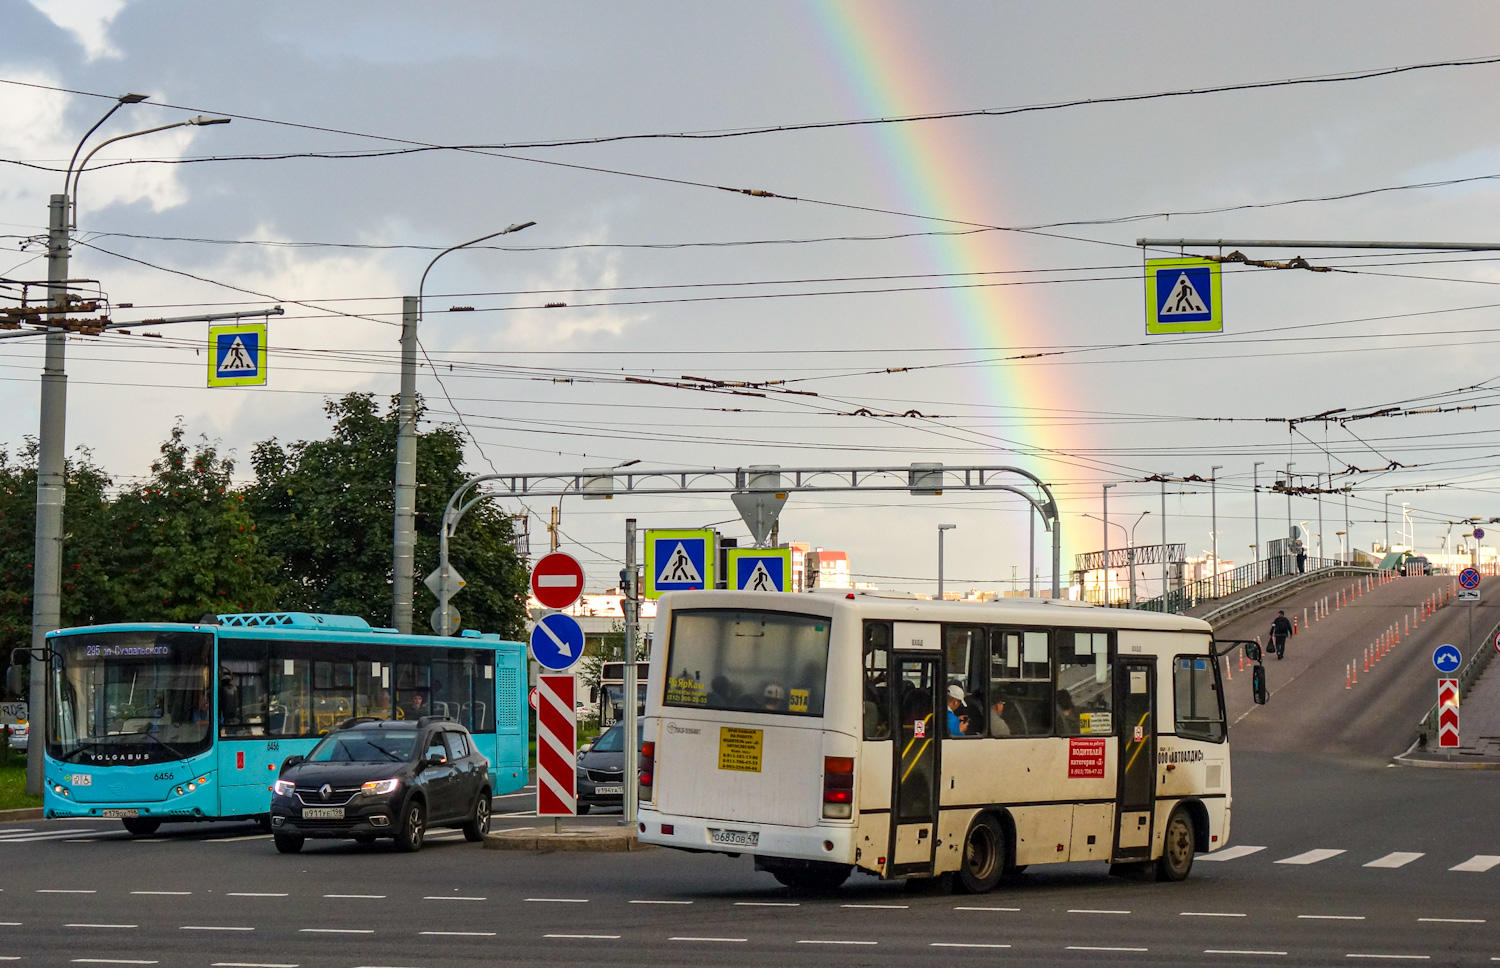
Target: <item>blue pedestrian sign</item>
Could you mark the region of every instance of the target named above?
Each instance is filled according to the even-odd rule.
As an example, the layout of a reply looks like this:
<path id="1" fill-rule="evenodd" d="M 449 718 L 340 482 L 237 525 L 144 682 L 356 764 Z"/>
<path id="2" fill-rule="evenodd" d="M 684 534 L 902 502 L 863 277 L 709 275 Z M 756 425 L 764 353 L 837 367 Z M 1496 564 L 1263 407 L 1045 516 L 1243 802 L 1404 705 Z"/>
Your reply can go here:
<path id="1" fill-rule="evenodd" d="M 1170 258 L 1166 259 L 1148 259 L 1146 263 L 1147 334 L 1166 334 L 1223 332 L 1223 320 L 1221 290 L 1221 264 L 1212 260 L 1197 258 Z"/>
<path id="2" fill-rule="evenodd" d="M 1462 663 L 1462 655 L 1458 648 L 1450 644 L 1443 644 L 1435 649 L 1433 655 L 1433 664 L 1440 673 L 1449 674 L 1457 671 Z"/>
<path id="3" fill-rule="evenodd" d="M 791 548 L 755 549 L 728 549 L 726 565 L 733 589 L 780 592 L 790 592 L 789 581 L 791 573 Z"/>
<path id="4" fill-rule="evenodd" d="M 544 616 L 537 621 L 530 638 L 530 645 L 533 658 L 545 668 L 556 671 L 563 671 L 574 665 L 582 656 L 585 642 L 584 633 L 579 623 L 571 616 L 561 613 L 553 613 Z"/>
<path id="5" fill-rule="evenodd" d="M 1466 589 L 1473 589 L 1478 587 L 1481 582 L 1481 575 L 1474 567 L 1467 567 L 1462 570 L 1458 577 L 1459 584 Z"/>
<path id="6" fill-rule="evenodd" d="M 715 587 L 715 532 L 707 529 L 695 530 L 648 530 L 645 535 L 645 578 L 643 592 L 645 597 L 653 600 L 670 591 L 711 589 Z"/>
<path id="7" fill-rule="evenodd" d="M 235 323 L 221 326 L 211 326 L 209 332 L 208 387 L 265 385 L 267 381 L 266 353 L 267 349 L 266 324 Z"/>

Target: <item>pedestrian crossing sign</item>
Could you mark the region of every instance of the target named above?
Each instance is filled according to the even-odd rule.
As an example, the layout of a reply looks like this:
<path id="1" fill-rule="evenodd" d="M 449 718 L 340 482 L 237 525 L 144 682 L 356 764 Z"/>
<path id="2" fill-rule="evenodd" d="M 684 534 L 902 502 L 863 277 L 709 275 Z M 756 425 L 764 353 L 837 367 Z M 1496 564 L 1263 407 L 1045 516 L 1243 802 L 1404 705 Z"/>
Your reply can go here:
<path id="1" fill-rule="evenodd" d="M 648 530 L 645 534 L 645 568 L 644 597 L 653 600 L 670 591 L 711 589 L 715 587 L 715 557 L 716 533 L 710 529 L 697 530 Z"/>
<path id="2" fill-rule="evenodd" d="M 248 324 L 237 323 L 223 326 L 211 326 L 209 330 L 208 387 L 265 385 L 267 381 L 266 355 L 267 351 L 267 326 L 263 323 Z"/>
<path id="3" fill-rule="evenodd" d="M 1146 329 L 1148 334 L 1210 333 L 1223 331 L 1221 288 L 1221 263 L 1208 259 L 1183 257 L 1178 258 L 1150 259 L 1146 260 Z"/>
<path id="4" fill-rule="evenodd" d="M 726 550 L 726 568 L 734 590 L 749 590 L 783 592 L 790 592 L 791 560 L 791 548 L 756 549 L 752 548 Z"/>

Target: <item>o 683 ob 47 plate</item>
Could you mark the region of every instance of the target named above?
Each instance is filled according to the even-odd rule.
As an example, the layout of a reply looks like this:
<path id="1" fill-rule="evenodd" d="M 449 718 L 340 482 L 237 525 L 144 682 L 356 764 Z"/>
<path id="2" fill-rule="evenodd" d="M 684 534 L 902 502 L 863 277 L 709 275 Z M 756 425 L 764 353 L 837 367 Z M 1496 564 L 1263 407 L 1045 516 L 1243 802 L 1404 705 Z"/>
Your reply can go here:
<path id="1" fill-rule="evenodd" d="M 727 830 L 714 828 L 709 828 L 711 842 L 717 844 L 747 847 L 758 847 L 758 832 L 750 831 Z"/>

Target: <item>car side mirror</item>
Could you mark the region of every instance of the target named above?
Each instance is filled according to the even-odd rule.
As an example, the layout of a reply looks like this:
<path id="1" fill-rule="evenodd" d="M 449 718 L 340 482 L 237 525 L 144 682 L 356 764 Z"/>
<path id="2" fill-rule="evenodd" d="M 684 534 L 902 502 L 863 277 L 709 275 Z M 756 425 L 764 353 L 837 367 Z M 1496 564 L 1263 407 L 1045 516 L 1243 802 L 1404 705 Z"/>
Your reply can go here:
<path id="1" fill-rule="evenodd" d="M 283 772 L 290 768 L 294 767 L 305 761 L 304 755 L 293 755 L 286 758 L 282 763 L 281 770 Z"/>
<path id="2" fill-rule="evenodd" d="M 447 764 L 447 758 L 440 753 L 430 752 L 425 759 L 425 764 L 429 766 L 441 766 Z"/>
<path id="3" fill-rule="evenodd" d="M 1258 705 L 1266 704 L 1268 697 L 1264 665 L 1256 665 L 1252 670 L 1252 695 L 1254 703 Z"/>
<path id="4" fill-rule="evenodd" d="M 593 743 L 586 743 L 579 747 L 578 752 L 580 755 L 589 752 L 593 747 Z"/>

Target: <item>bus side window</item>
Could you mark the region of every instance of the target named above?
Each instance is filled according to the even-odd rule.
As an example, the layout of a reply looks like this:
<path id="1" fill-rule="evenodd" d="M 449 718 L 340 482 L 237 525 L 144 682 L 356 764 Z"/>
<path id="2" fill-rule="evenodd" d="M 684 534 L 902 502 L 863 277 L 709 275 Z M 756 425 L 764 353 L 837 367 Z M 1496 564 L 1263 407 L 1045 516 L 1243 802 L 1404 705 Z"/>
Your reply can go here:
<path id="1" fill-rule="evenodd" d="M 267 686 L 266 647 L 264 642 L 224 638 L 220 640 L 220 662 L 218 691 L 220 735 L 227 738 L 265 736 L 267 723 Z"/>
<path id="2" fill-rule="evenodd" d="M 990 632 L 990 683 L 988 719 L 991 736 L 1047 736 L 1052 734 L 1054 700 L 1051 676 L 1049 633 L 1045 631 L 996 629 Z"/>
<path id="3" fill-rule="evenodd" d="M 1218 686 L 1216 659 L 1200 656 L 1178 656 L 1174 663 L 1174 686 L 1176 721 L 1175 730 L 1178 735 L 1213 742 L 1222 742 L 1225 737 L 1223 704 Z"/>
<path id="4" fill-rule="evenodd" d="M 983 629 L 974 627 L 947 626 L 944 633 L 944 646 L 947 675 L 943 696 L 948 711 L 946 735 L 952 737 L 975 737 L 986 735 L 988 727 L 985 697 L 985 677 L 986 636 Z M 954 686 L 962 693 L 961 697 L 954 694 Z"/>
<path id="5" fill-rule="evenodd" d="M 1061 631 L 1058 649 L 1058 664 L 1056 705 L 1059 711 L 1057 727 L 1058 735 L 1108 735 L 1112 733 L 1112 679 L 1109 658 L 1109 633 L 1094 631 Z"/>
<path id="6" fill-rule="evenodd" d="M 891 737 L 889 719 L 889 675 L 892 628 L 889 622 L 865 621 L 864 626 L 862 698 L 864 738 L 868 740 L 885 740 Z"/>

